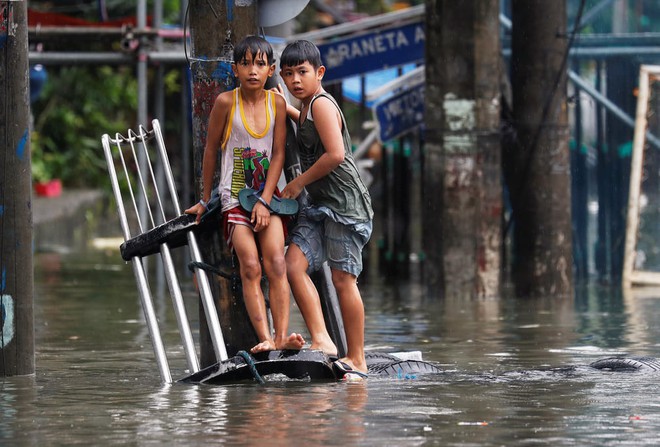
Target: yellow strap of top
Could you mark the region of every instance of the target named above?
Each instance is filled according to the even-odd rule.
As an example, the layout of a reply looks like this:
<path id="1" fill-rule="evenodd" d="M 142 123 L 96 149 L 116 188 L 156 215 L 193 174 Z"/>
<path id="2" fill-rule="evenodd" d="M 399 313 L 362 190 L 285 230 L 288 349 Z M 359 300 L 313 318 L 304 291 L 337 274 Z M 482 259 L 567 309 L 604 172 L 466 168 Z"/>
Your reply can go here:
<path id="1" fill-rule="evenodd" d="M 274 92 L 266 90 L 265 101 L 264 101 L 266 108 L 266 125 L 264 130 L 260 133 L 253 131 L 249 126 L 245 117 L 242 97 L 239 93 L 239 106 L 241 117 L 243 123 L 245 128 L 249 134 L 255 138 L 263 138 L 267 133 L 270 127 L 270 122 L 271 118 L 269 109 L 268 104 L 268 99 Z"/>

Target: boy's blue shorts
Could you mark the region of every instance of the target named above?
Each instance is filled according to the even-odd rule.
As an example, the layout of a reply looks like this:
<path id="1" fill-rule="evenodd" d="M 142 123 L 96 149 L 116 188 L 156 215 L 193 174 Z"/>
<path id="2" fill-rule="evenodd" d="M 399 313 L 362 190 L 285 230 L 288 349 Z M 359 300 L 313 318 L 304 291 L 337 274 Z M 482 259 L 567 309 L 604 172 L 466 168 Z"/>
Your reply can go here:
<path id="1" fill-rule="evenodd" d="M 335 220 L 332 211 L 311 206 L 301 209 L 296 224 L 290 235 L 290 242 L 298 245 L 305 256 L 309 264 L 308 272 L 318 271 L 325 260 L 330 268 L 346 272 L 358 276 L 363 269 L 362 250 L 370 238 L 372 231 L 372 221 L 349 223 L 340 223 Z"/>

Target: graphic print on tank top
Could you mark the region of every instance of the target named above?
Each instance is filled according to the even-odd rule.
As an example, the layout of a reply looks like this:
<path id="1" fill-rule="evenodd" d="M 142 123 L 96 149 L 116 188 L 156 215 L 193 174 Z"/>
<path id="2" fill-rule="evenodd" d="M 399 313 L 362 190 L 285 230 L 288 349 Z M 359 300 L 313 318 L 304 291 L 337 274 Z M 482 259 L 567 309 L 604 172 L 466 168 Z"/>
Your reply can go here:
<path id="1" fill-rule="evenodd" d="M 234 169 L 234 178 L 232 184 L 236 186 L 232 188 L 232 195 L 237 197 L 240 190 L 245 186 L 259 191 L 265 182 L 270 163 L 268 155 L 249 147 L 241 148 L 234 148 L 235 162 L 241 167 L 238 169 Z"/>

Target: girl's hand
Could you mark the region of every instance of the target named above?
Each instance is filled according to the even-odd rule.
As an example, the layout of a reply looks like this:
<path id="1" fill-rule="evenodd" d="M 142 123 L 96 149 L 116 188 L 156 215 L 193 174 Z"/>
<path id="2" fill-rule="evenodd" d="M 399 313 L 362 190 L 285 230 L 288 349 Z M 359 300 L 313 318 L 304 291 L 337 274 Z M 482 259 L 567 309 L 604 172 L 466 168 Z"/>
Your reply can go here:
<path id="1" fill-rule="evenodd" d="M 251 216 L 251 221 L 254 226 L 254 231 L 258 232 L 268 227 L 270 220 L 270 211 L 260 202 L 258 202 L 254 205 Z"/>
<path id="2" fill-rule="evenodd" d="M 183 212 L 186 214 L 191 214 L 196 215 L 196 223 L 200 223 L 201 217 L 206 211 L 206 207 L 201 204 L 202 203 L 197 203 Z"/>

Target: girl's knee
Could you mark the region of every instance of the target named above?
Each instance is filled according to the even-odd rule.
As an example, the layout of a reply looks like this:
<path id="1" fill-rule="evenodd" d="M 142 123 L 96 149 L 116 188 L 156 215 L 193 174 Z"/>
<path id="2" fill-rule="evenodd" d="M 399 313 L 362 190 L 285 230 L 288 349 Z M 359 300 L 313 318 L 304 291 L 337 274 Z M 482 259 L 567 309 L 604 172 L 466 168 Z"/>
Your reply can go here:
<path id="1" fill-rule="evenodd" d="M 269 259 L 267 263 L 265 261 L 266 273 L 269 276 L 282 277 L 286 277 L 287 271 L 287 264 L 284 255 L 278 256 Z"/>
<path id="2" fill-rule="evenodd" d="M 256 280 L 261 278 L 262 274 L 261 265 L 258 259 L 249 258 L 249 259 L 240 261 L 240 268 L 241 276 L 246 279 L 251 280 Z"/>

